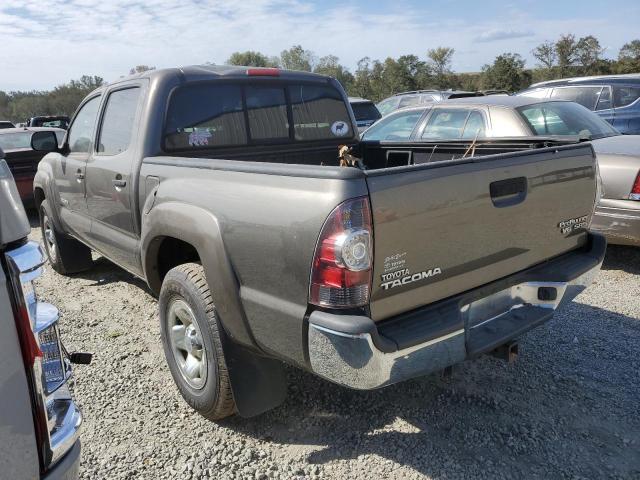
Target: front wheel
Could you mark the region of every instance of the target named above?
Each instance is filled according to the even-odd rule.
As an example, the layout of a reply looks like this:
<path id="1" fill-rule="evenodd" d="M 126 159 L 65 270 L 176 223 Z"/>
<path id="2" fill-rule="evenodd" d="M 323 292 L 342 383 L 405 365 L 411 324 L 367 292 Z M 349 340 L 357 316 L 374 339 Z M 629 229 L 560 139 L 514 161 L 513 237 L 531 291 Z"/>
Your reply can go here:
<path id="1" fill-rule="evenodd" d="M 193 263 L 176 266 L 168 272 L 164 279 L 159 297 L 159 311 L 161 327 L 161 335 L 165 356 L 173 378 L 181 394 L 188 404 L 202 415 L 211 420 L 217 420 L 234 414 L 236 409 L 220 337 L 220 326 L 211 294 L 201 265 Z"/>

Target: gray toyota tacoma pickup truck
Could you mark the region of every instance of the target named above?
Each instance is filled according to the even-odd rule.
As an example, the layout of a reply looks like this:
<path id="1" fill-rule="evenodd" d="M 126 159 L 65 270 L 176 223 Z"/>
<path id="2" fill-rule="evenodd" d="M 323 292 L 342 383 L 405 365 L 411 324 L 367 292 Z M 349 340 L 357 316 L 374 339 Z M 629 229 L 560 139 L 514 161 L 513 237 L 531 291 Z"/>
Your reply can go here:
<path id="1" fill-rule="evenodd" d="M 72 480 L 77 478 L 80 459 L 80 444 L 78 437 L 82 417 L 69 391 L 68 383 L 71 373 L 69 362 L 65 357 L 58 331 L 58 310 L 52 305 L 38 299 L 33 283 L 41 274 L 46 256 L 38 244 L 27 240 L 30 226 L 14 181 L 0 149 L 0 479 L 20 479 Z"/>
<path id="2" fill-rule="evenodd" d="M 59 273 L 68 274 L 90 268 L 93 249 L 145 281 L 158 296 L 161 337 L 168 365 L 181 394 L 192 407 L 211 420 L 237 413 L 249 417 L 280 404 L 286 392 L 283 362 L 301 367 L 333 382 L 356 389 L 373 389 L 438 370 L 496 349 L 543 322 L 586 287 L 602 263 L 606 241 L 587 230 L 598 195 L 596 162 L 590 144 L 564 145 L 525 140 L 462 154 L 459 145 L 404 145 L 399 160 L 393 145 L 359 143 L 355 119 L 339 82 L 325 76 L 265 68 L 195 66 L 151 71 L 117 81 L 88 95 L 75 114 L 63 144 L 54 148 L 47 133 L 33 135 L 33 148 L 52 151 L 39 163 L 34 192 L 50 262 Z"/>

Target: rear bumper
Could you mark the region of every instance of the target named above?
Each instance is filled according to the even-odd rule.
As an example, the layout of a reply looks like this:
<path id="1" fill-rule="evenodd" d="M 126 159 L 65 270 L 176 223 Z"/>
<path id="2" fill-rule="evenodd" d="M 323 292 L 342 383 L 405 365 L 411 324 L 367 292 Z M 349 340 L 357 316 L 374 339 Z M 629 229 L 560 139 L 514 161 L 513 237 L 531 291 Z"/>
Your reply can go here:
<path id="1" fill-rule="evenodd" d="M 555 310 L 571 300 L 589 285 L 599 270 L 606 250 L 606 242 L 601 235 L 590 235 L 589 247 L 584 250 L 572 252 L 501 280 L 376 325 L 369 317 L 333 314 L 315 310 L 309 317 L 308 347 L 311 368 L 318 375 L 341 385 L 362 390 L 374 389 L 433 372 L 495 349 L 551 318 Z"/>
<path id="2" fill-rule="evenodd" d="M 605 235 L 609 243 L 625 245 L 640 246 L 640 202 L 632 200 L 621 200 L 609 205 L 603 205 L 602 203 L 597 207 L 592 220 L 591 229 Z"/>

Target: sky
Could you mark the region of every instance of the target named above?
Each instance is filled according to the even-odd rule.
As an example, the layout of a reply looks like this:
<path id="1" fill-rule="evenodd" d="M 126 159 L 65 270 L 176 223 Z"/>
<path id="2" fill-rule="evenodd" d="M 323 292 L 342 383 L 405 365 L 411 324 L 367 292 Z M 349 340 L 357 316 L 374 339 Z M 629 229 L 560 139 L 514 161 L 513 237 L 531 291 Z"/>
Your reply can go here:
<path id="1" fill-rule="evenodd" d="M 529 52 L 537 45 L 565 33 L 596 36 L 606 49 L 605 56 L 615 58 L 622 44 L 640 36 L 640 2 L 542 0 L 507 3 L 493 0 L 422 1 L 416 0 L 377 1 L 369 0 L 198 0 L 47 0 L 0 0 L 0 90 L 46 90 L 84 75 L 98 75 L 108 81 L 127 74 L 131 67 L 143 64 L 161 68 L 210 62 L 221 64 L 235 51 L 256 50 L 273 56 L 297 43 L 319 56 L 331 54 L 338 56 L 341 63 L 354 70 L 358 60 L 366 56 L 379 60 L 412 53 L 424 59 L 429 48 L 445 46 L 454 47 L 453 70 L 459 72 L 478 71 L 498 55 L 507 52 L 521 53 L 531 68 L 536 63 Z"/>

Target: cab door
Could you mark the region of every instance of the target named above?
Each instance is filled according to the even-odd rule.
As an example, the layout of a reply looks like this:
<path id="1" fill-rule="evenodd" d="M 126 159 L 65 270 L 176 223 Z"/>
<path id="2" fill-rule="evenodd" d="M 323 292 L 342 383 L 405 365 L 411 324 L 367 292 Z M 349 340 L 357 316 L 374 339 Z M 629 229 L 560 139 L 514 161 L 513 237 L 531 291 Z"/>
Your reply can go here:
<path id="1" fill-rule="evenodd" d="M 90 237 L 92 246 L 122 266 L 134 272 L 139 272 L 139 259 L 136 253 L 138 234 L 134 215 L 136 178 L 132 175 L 137 154 L 136 143 L 142 84 L 133 83 L 119 86 L 106 94 L 96 142 L 95 152 L 87 163 L 86 176 L 87 206 L 92 222 Z"/>
<path id="2" fill-rule="evenodd" d="M 68 232 L 82 239 L 86 239 L 90 231 L 91 222 L 88 213 L 86 199 L 85 179 L 87 162 L 92 154 L 95 136 L 96 121 L 101 98 L 99 94 L 87 100 L 80 107 L 67 133 L 65 145 L 61 154 L 59 161 L 55 162 L 54 180 L 58 195 L 60 217 Z"/>

